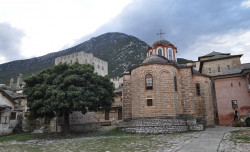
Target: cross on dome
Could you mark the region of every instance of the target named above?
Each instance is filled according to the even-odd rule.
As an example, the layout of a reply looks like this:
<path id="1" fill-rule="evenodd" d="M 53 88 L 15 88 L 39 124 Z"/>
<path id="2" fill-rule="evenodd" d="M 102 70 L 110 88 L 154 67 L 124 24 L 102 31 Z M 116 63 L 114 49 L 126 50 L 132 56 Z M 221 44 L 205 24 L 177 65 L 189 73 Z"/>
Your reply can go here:
<path id="1" fill-rule="evenodd" d="M 160 28 L 160 32 L 155 35 L 160 35 L 160 40 L 162 37 L 161 36 L 166 33 L 163 33 L 161 29 Z"/>

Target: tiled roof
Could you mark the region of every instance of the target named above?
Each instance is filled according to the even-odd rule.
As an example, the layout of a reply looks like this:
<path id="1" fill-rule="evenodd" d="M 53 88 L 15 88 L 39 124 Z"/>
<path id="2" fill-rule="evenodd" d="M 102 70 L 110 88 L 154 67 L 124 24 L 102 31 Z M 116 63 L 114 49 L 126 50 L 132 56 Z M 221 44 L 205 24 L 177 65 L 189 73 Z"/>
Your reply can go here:
<path id="1" fill-rule="evenodd" d="M 152 55 L 148 57 L 141 63 L 143 64 L 158 63 L 171 63 L 177 66 L 177 67 L 181 67 L 178 63 L 172 60 L 169 60 L 163 56 L 156 55 Z"/>
<path id="2" fill-rule="evenodd" d="M 6 94 L 7 94 L 12 98 L 14 99 L 25 98 L 26 96 L 22 94 L 16 93 L 12 91 L 6 90 L 4 90 Z"/>
<path id="3" fill-rule="evenodd" d="M 194 69 L 193 70 L 193 74 L 199 74 L 197 75 L 202 74 L 200 72 Z"/>
<path id="4" fill-rule="evenodd" d="M 210 53 L 203 56 L 198 57 L 200 58 L 205 57 L 209 57 L 217 55 L 230 55 L 230 53 L 226 53 L 216 52 L 214 51 Z"/>
<path id="5" fill-rule="evenodd" d="M 0 93 L 1 92 L 3 96 L 7 97 L 8 99 L 14 103 L 15 103 L 15 99 L 23 99 L 27 97 L 25 95 L 16 93 L 12 91 L 0 89 Z"/>
<path id="6" fill-rule="evenodd" d="M 241 73 L 243 70 L 250 69 L 250 63 L 245 63 L 247 64 L 241 64 L 234 67 L 226 71 L 219 74 L 218 75 L 218 76 L 221 75 L 238 74 Z"/>
<path id="7" fill-rule="evenodd" d="M 165 45 L 171 44 L 169 41 L 162 39 L 159 40 L 154 42 L 152 45 L 153 48 L 157 45 L 161 44 L 167 46 Z"/>

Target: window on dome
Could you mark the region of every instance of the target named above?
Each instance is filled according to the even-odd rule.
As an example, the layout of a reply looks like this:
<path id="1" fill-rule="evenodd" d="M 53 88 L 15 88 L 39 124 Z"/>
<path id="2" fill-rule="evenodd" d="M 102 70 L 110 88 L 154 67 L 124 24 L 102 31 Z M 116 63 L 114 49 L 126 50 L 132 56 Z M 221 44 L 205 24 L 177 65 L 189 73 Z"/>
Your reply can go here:
<path id="1" fill-rule="evenodd" d="M 149 56 L 153 55 L 152 54 L 152 50 L 149 51 Z"/>
<path id="2" fill-rule="evenodd" d="M 173 52 L 171 48 L 168 49 L 169 60 L 173 60 Z"/>
<path id="3" fill-rule="evenodd" d="M 145 78 L 146 78 L 146 90 L 152 90 L 153 89 L 153 85 L 152 81 L 153 83 L 152 75 L 151 74 L 147 74 Z"/>
<path id="4" fill-rule="evenodd" d="M 158 51 L 158 55 L 163 56 L 163 52 L 162 48 L 159 48 Z"/>

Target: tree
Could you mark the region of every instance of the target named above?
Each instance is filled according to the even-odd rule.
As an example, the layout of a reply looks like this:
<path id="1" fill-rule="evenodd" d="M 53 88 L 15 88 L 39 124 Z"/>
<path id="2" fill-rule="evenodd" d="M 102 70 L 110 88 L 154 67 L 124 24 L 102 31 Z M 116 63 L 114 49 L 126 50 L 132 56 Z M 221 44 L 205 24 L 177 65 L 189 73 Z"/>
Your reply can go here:
<path id="1" fill-rule="evenodd" d="M 69 115 L 74 111 L 80 111 L 84 114 L 88 111 L 97 111 L 99 107 L 104 107 L 102 108 L 108 109 L 114 101 L 114 89 L 113 85 L 108 76 L 101 76 L 94 72 L 94 66 L 87 64 L 82 64 L 76 63 L 71 65 L 65 64 L 60 64 L 48 69 L 44 70 L 37 74 L 29 77 L 25 79 L 26 85 L 24 88 L 24 92 L 27 96 L 27 105 L 29 108 L 29 116 L 32 118 L 52 118 L 59 115 L 64 117 L 64 125 L 63 127 L 65 132 L 69 132 Z"/>

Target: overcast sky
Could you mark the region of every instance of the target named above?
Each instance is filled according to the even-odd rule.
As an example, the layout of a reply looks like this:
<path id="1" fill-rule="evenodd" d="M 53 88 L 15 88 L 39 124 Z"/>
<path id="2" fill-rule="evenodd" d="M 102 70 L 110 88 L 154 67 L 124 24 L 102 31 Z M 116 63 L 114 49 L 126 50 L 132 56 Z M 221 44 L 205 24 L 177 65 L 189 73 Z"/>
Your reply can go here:
<path id="1" fill-rule="evenodd" d="M 213 51 L 226 52 L 234 54 L 244 54 L 242 58 L 243 63 L 250 62 L 250 0 L 104 0 L 22 0 L 0 0 L 0 63 L 8 62 L 13 60 L 24 59 L 44 55 L 48 53 L 58 51 L 83 42 L 88 39 L 109 32 L 120 32 L 135 36 L 151 45 L 155 41 L 160 38 L 156 34 L 161 29 L 164 33 L 163 38 L 171 42 L 177 47 L 178 51 L 177 57 L 182 57 L 188 59 L 197 60 L 198 56 L 204 55 Z"/>

